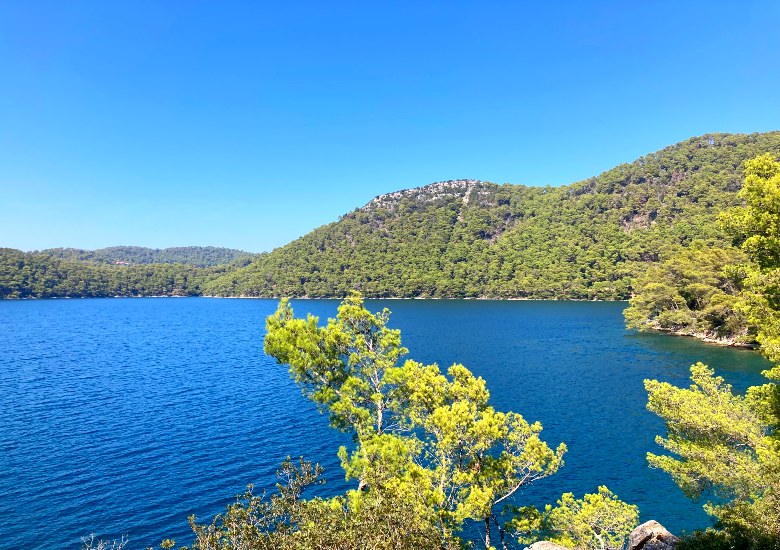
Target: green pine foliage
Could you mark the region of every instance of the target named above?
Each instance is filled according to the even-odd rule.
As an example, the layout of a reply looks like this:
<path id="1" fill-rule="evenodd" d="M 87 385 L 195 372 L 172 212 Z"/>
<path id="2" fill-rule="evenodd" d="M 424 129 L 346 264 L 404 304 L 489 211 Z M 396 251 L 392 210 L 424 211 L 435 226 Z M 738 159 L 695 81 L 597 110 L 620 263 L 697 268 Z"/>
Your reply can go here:
<path id="1" fill-rule="evenodd" d="M 740 205 L 722 211 L 718 217 L 719 224 L 732 238 L 733 247 L 722 243 L 697 240 L 687 247 L 667 246 L 662 249 L 659 262 L 651 265 L 636 279 L 633 296 L 624 314 L 628 327 L 640 330 L 656 329 L 675 333 L 702 336 L 724 342 L 749 345 L 759 342 L 763 353 L 772 361 L 780 361 L 780 240 L 777 233 L 780 226 L 780 166 L 773 154 L 767 153 L 745 161 L 745 184 L 737 195 Z"/>
<path id="2" fill-rule="evenodd" d="M 678 388 L 666 382 L 646 380 L 645 385 L 649 395 L 648 409 L 662 417 L 667 427 L 667 437 L 657 437 L 657 442 L 668 454 L 647 453 L 650 466 L 667 472 L 688 497 L 705 500 L 705 510 L 718 520 L 719 530 L 694 534 L 688 541 L 690 548 L 738 548 L 751 549 L 780 548 L 780 442 L 777 438 L 779 392 L 775 383 L 749 388 L 745 396 L 735 395 L 727 384 L 705 365 L 698 363 L 691 367 L 692 385 L 688 388 Z"/>
<path id="3" fill-rule="evenodd" d="M 747 162 L 745 169 L 745 184 L 738 196 L 745 204 L 721 214 L 721 221 L 733 238 L 733 242 L 747 254 L 752 263 L 743 266 L 746 272 L 745 289 L 742 295 L 744 308 L 749 321 L 757 326 L 757 339 L 764 354 L 773 362 L 780 363 L 780 163 L 777 154 L 765 154 Z M 780 367 L 776 367 L 771 375 L 774 379 L 780 379 Z"/>
<path id="4" fill-rule="evenodd" d="M 600 486 L 596 493 L 587 494 L 581 499 L 575 499 L 573 493 L 564 493 L 554 507 L 548 504 L 542 512 L 530 507 L 523 509 L 523 515 L 510 522 L 509 526 L 519 539 L 529 544 L 539 540 L 547 540 L 565 547 L 583 550 L 622 550 L 625 546 L 632 529 L 639 523 L 639 507 L 623 502 L 605 486 Z"/>
<path id="5" fill-rule="evenodd" d="M 419 516 L 434 518 L 442 540 L 450 540 L 465 520 L 481 521 L 485 527 L 485 549 L 491 548 L 491 526 L 497 523 L 502 540 L 505 530 L 498 522 L 499 506 L 521 489 L 556 472 L 563 465 L 564 443 L 553 450 L 541 438 L 542 425 L 528 422 L 518 413 L 497 411 L 490 405 L 490 394 L 483 379 L 475 376 L 462 365 L 452 365 L 444 375 L 437 365 L 423 365 L 411 360 L 399 361 L 409 351 L 401 346 L 400 331 L 387 328 L 389 310 L 373 314 L 365 309 L 360 294 L 352 293 L 339 307 L 337 317 L 320 326 L 316 317 L 296 318 L 287 300 L 282 301 L 276 313 L 267 319 L 264 350 L 287 368 L 306 396 L 328 413 L 333 427 L 353 434 L 357 445 L 350 454 L 343 446 L 338 452 L 348 479 L 357 479 L 358 491 L 350 494 L 352 499 L 372 498 L 373 491 L 385 491 L 418 508 Z"/>
<path id="6" fill-rule="evenodd" d="M 315 550 L 324 549 L 357 550 L 372 548 L 379 550 L 412 549 L 431 550 L 455 550 L 462 547 L 455 537 L 441 535 L 433 515 L 405 495 L 399 495 L 379 485 L 366 492 L 356 492 L 327 499 L 317 498 L 302 499 L 305 491 L 323 482 L 321 478 L 322 469 L 301 459 L 297 465 L 288 458 L 277 473 L 279 481 L 275 492 L 269 496 L 253 494 L 252 487 L 209 524 L 199 525 L 193 516 L 189 521 L 197 537 L 191 550 Z M 175 542 L 169 539 L 161 543 L 161 548 L 175 548 Z"/>
<path id="7" fill-rule="evenodd" d="M 658 330 L 687 335 L 692 335 L 735 345 L 751 345 L 755 340 L 755 330 L 740 309 L 739 302 L 746 272 L 735 266 L 747 260 L 742 250 L 730 247 L 712 246 L 698 239 L 686 248 L 679 246 L 667 247 L 661 253 L 659 262 L 652 264 L 637 278 L 634 286 L 635 293 L 624 313 L 628 328 L 643 330 Z"/>

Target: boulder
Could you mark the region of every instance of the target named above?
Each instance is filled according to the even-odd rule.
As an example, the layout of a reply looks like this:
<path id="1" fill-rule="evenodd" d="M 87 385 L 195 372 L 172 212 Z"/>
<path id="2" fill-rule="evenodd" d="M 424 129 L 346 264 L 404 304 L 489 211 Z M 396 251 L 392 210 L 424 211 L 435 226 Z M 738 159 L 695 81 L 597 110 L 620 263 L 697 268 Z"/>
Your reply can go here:
<path id="1" fill-rule="evenodd" d="M 640 525 L 633 530 L 629 536 L 628 550 L 674 550 L 679 542 L 679 538 L 673 535 L 659 523 L 653 519 Z"/>
<path id="2" fill-rule="evenodd" d="M 534 543 L 528 547 L 523 550 L 572 550 L 570 549 L 548 541 L 540 541 Z"/>

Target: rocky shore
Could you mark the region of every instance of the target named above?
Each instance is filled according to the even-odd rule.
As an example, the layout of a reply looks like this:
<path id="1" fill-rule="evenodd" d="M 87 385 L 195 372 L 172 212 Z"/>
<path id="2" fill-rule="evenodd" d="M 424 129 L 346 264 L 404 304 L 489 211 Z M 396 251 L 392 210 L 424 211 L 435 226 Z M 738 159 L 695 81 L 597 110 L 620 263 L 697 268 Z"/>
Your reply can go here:
<path id="1" fill-rule="evenodd" d="M 745 341 L 745 335 L 726 337 L 719 337 L 717 334 L 709 332 L 698 332 L 687 330 L 679 330 L 657 327 L 653 327 L 652 330 L 665 334 L 684 337 L 693 338 L 708 343 L 727 347 L 731 347 L 747 349 L 758 349 L 758 344 L 754 341 Z"/>

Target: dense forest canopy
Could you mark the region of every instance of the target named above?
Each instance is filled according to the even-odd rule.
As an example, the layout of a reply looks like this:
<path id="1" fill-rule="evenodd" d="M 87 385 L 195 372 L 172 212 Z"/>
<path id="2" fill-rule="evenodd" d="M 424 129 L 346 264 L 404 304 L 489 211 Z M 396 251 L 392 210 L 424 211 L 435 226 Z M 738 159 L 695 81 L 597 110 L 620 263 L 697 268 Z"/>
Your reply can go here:
<path id="1" fill-rule="evenodd" d="M 635 277 L 660 258 L 660 251 L 669 245 L 687 247 L 694 240 L 720 245 L 730 241 L 717 222 L 717 212 L 738 205 L 744 161 L 763 153 L 780 154 L 780 132 L 750 134 L 709 134 L 681 142 L 586 180 L 562 187 L 533 187 L 468 180 L 447 181 L 384 195 L 277 250 L 251 258 L 239 255 L 223 264 L 232 252 L 211 253 L 207 247 L 192 255 L 187 248 L 161 251 L 120 247 L 91 252 L 63 249 L 26 253 L 11 249 L 0 249 L 0 298 L 69 296 L 164 295 L 342 297 L 357 289 L 367 297 L 468 297 L 569 299 L 627 299 L 632 293 Z"/>
<path id="2" fill-rule="evenodd" d="M 202 294 L 202 283 L 245 265 L 251 260 L 251 256 L 239 256 L 230 263 L 204 268 L 182 263 L 134 263 L 124 260 L 117 260 L 113 262 L 81 259 L 73 256 L 80 252 L 73 249 L 58 249 L 54 251 L 28 252 L 7 248 L 0 248 L 0 298 L 104 297 L 121 296 L 194 296 Z"/>
<path id="3" fill-rule="evenodd" d="M 662 250 L 660 261 L 649 266 L 646 271 L 637 277 L 634 284 L 634 295 L 624 313 L 628 328 L 643 330 L 658 330 L 679 334 L 697 336 L 731 345 L 753 346 L 755 342 L 755 331 L 749 324 L 739 305 L 739 294 L 743 286 L 746 271 L 739 266 L 747 260 L 745 254 L 737 248 L 712 246 L 697 240 L 688 247 L 670 246 Z"/>

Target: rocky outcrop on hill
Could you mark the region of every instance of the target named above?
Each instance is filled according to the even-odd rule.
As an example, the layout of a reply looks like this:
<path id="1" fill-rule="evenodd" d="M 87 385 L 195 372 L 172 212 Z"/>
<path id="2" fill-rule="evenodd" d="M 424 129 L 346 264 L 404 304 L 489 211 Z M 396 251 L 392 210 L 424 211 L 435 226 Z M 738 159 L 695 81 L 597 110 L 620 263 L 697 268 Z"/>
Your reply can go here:
<path id="1" fill-rule="evenodd" d="M 633 530 L 629 536 L 629 541 L 628 550 L 674 550 L 677 546 L 680 539 L 672 534 L 659 523 L 655 520 L 651 520 L 642 524 Z"/>
<path id="2" fill-rule="evenodd" d="M 466 180 L 449 180 L 432 183 L 421 187 L 402 190 L 381 195 L 374 198 L 359 210 L 366 212 L 370 212 L 379 208 L 383 208 L 395 213 L 400 202 L 404 199 L 410 199 L 421 205 L 449 197 L 462 197 L 464 204 L 468 204 L 468 198 L 476 188 L 490 188 L 493 184 L 471 179 Z"/>

